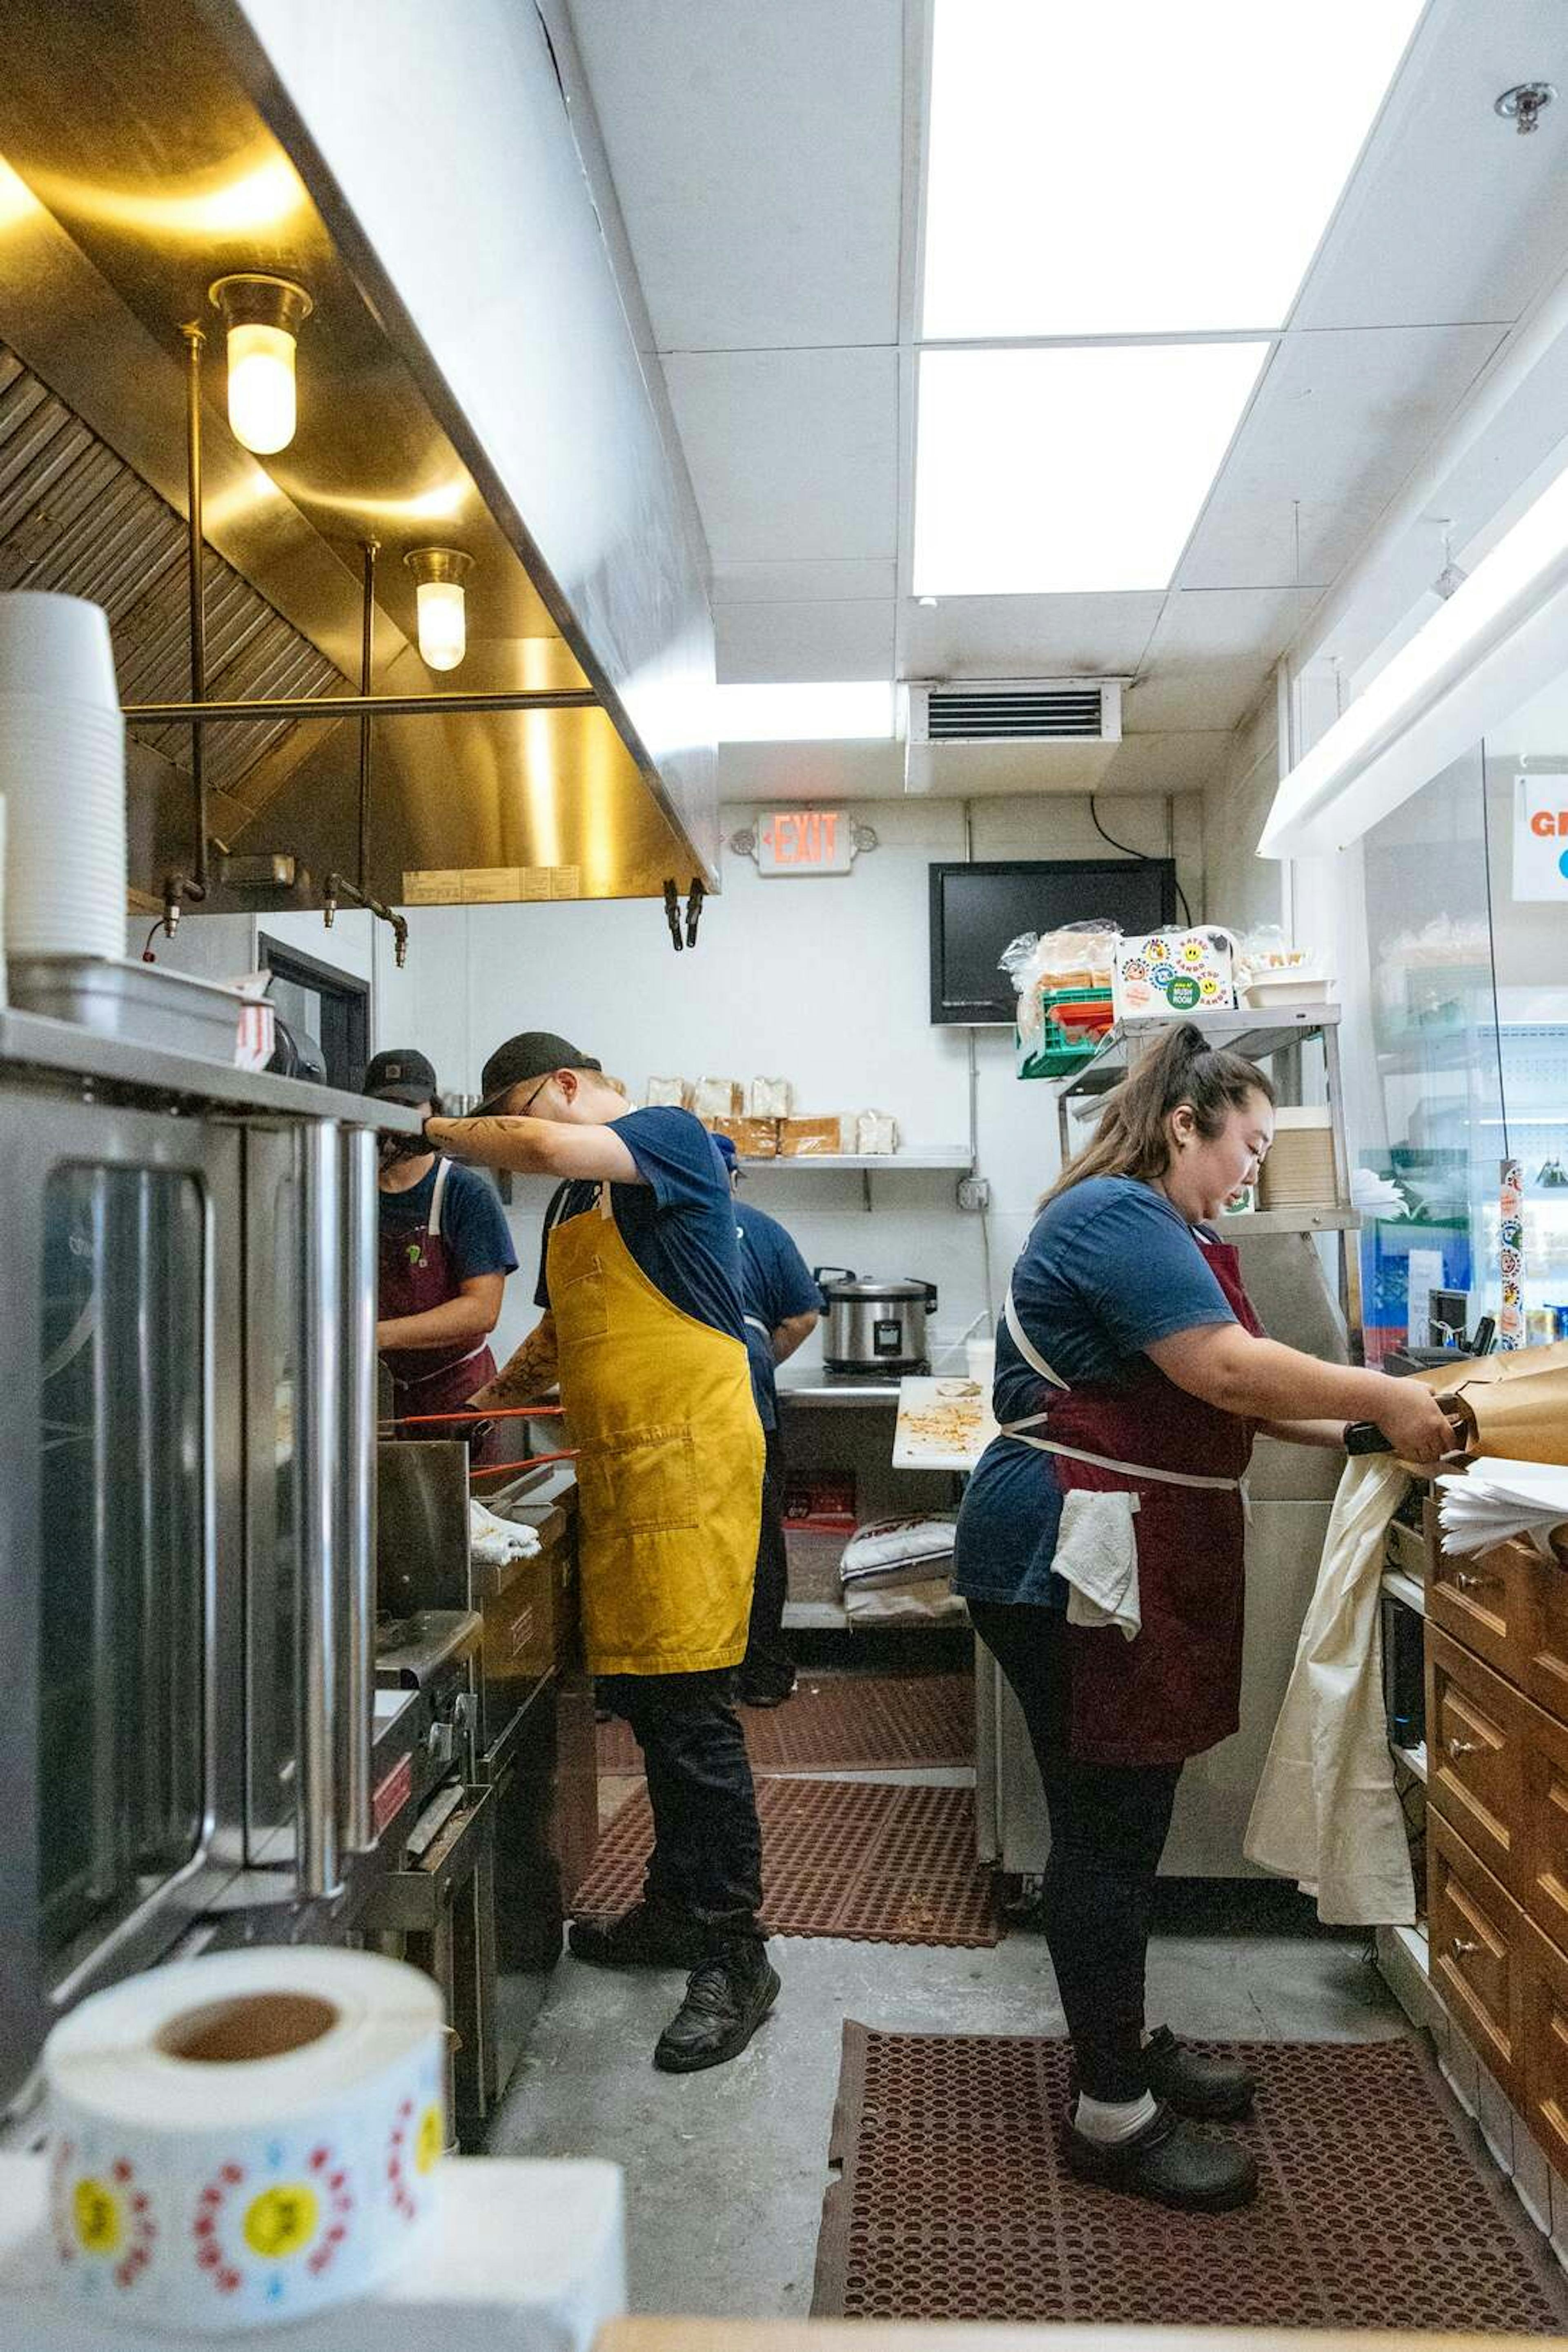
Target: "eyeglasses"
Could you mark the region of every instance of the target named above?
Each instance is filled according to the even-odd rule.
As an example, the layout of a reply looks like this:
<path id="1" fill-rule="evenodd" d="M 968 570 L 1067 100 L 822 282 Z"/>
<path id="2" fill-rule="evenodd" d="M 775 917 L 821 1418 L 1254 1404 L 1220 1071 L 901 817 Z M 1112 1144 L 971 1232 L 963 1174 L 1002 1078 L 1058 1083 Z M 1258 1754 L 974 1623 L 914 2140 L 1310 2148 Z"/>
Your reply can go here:
<path id="1" fill-rule="evenodd" d="M 551 1073 L 535 1088 L 521 1110 L 510 1115 L 516 1117 L 526 1117 L 538 1098 L 552 1081 L 554 1073 Z"/>

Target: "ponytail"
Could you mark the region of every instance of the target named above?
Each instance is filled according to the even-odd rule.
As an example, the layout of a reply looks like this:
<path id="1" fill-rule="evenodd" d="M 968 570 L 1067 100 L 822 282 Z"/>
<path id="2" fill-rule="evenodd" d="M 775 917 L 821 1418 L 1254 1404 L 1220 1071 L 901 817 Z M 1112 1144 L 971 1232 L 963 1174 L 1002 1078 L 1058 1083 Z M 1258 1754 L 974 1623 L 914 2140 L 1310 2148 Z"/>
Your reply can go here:
<path id="1" fill-rule="evenodd" d="M 1077 1185 L 1096 1177 L 1122 1176 L 1152 1182 L 1166 1174 L 1172 1156 L 1166 1119 L 1178 1107 L 1190 1107 L 1199 1136 L 1209 1141 L 1220 1134 L 1232 1109 L 1243 1108 L 1253 1094 L 1275 1102 L 1272 1083 L 1258 1066 L 1237 1053 L 1211 1049 L 1195 1025 L 1184 1022 L 1108 1096 L 1095 1139 L 1069 1162 L 1039 1203 L 1042 1207 Z"/>

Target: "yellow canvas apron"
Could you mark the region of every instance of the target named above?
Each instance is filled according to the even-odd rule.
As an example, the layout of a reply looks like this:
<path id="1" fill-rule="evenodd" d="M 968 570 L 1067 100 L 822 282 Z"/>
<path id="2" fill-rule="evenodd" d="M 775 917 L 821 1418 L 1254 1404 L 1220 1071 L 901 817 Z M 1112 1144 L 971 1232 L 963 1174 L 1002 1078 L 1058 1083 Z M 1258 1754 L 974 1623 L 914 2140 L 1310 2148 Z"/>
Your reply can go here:
<path id="1" fill-rule="evenodd" d="M 586 1663 L 596 1674 L 689 1672 L 733 1665 L 744 1654 L 759 1532 L 763 1444 L 743 1341 L 710 1328 L 676 1307 L 641 1270 L 618 1233 L 606 1184 L 598 1207 L 556 1226 L 547 1244 L 547 1285 L 557 1339 L 561 1396 L 578 1453 L 580 1553 Z"/>

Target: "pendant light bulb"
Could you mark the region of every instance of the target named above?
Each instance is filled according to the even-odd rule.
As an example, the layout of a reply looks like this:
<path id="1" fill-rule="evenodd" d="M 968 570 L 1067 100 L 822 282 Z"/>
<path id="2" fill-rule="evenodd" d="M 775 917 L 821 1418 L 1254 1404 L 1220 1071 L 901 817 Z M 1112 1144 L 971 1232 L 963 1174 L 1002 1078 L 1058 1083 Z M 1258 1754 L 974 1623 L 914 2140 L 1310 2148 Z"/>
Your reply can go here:
<path id="1" fill-rule="evenodd" d="M 223 315 L 226 331 L 228 417 L 231 430 L 241 445 L 258 456 L 274 455 L 290 445 L 297 425 L 296 358 L 298 330 L 312 308 L 310 297 L 293 282 L 264 274 L 240 274 L 217 280 L 209 290 L 209 299 Z"/>
<path id="2" fill-rule="evenodd" d="M 472 567 L 472 558 L 456 550 L 433 548 L 411 551 L 405 559 L 416 579 L 417 634 L 420 656 L 431 669 L 449 671 L 460 664 L 466 653 L 466 600 L 463 581 Z"/>

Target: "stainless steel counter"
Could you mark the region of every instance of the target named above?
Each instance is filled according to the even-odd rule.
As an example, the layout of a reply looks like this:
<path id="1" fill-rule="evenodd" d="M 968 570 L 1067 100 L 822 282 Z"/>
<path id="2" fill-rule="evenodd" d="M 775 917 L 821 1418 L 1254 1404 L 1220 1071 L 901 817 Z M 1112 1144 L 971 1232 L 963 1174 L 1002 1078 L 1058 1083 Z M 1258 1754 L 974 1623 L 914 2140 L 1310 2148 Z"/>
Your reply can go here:
<path id="1" fill-rule="evenodd" d="M 781 1380 L 776 1385 L 780 1402 L 805 1407 L 837 1409 L 896 1409 L 900 1395 L 899 1381 L 879 1381 L 858 1384 L 829 1380 L 823 1374 L 799 1376 L 795 1381 Z"/>

